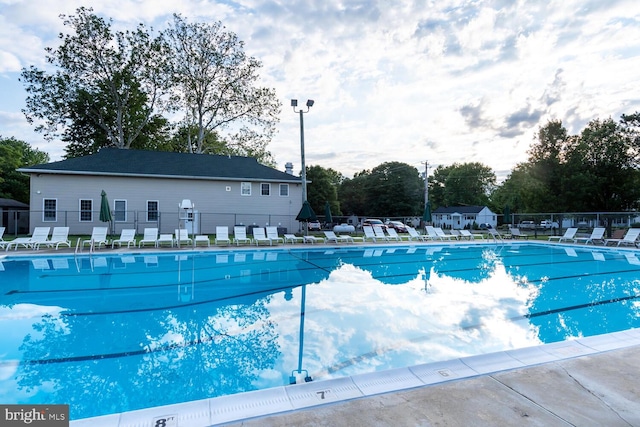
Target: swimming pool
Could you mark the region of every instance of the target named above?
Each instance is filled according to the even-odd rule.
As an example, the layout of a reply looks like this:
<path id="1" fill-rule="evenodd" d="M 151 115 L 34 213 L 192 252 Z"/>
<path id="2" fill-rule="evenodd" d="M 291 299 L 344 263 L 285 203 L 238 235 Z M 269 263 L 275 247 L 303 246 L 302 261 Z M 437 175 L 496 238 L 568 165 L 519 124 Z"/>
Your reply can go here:
<path id="1" fill-rule="evenodd" d="M 293 249 L 121 254 L 89 257 L 5 257 L 0 265 L 0 349 L 0 401 L 8 403 L 70 403 L 73 419 L 280 386 L 305 379 L 316 381 L 623 330 L 639 326 L 639 261 L 634 252 L 534 244 L 441 246 L 430 244 L 410 246 L 337 247 L 321 246 L 309 250 Z"/>

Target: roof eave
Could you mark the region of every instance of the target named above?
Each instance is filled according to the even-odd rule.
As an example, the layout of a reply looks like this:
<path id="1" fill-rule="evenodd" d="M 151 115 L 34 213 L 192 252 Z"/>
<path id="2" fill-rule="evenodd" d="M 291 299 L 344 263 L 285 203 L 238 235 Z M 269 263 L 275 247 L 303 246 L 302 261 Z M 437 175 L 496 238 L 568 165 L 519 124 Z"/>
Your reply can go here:
<path id="1" fill-rule="evenodd" d="M 102 172 L 82 171 L 56 170 L 38 169 L 20 168 L 16 171 L 25 173 L 34 174 L 72 175 L 123 177 L 148 178 L 179 179 L 222 181 L 249 181 L 272 182 L 282 182 L 301 183 L 301 179 L 284 179 L 264 178 L 242 177 L 229 177 L 207 176 L 177 175 L 153 174 L 140 174 L 124 173 Z"/>

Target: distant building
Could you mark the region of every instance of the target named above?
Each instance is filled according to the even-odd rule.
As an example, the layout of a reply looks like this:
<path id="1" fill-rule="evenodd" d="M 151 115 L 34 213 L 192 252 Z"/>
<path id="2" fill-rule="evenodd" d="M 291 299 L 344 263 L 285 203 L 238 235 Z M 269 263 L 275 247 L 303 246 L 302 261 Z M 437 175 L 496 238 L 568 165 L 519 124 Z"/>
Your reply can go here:
<path id="1" fill-rule="evenodd" d="M 438 227 L 457 229 L 472 228 L 474 223 L 477 225 L 484 223 L 489 223 L 494 229 L 497 225 L 497 215 L 491 211 L 487 206 L 450 206 L 448 207 L 439 207 L 432 212 L 432 217 L 434 225 Z"/>
<path id="2" fill-rule="evenodd" d="M 12 199 L 0 198 L 0 227 L 5 227 L 5 234 L 26 234 L 29 230 L 29 218 L 28 213 L 29 209 L 29 205 Z"/>
<path id="3" fill-rule="evenodd" d="M 134 228 L 139 232 L 148 227 L 159 227 L 161 232 L 170 233 L 180 225 L 180 205 L 184 199 L 190 200 L 194 207 L 190 215 L 191 233 L 214 234 L 216 226 L 253 225 L 274 225 L 297 231 L 299 225 L 295 218 L 302 205 L 301 178 L 258 163 L 255 158 L 106 148 L 92 155 L 17 169 L 30 175 L 30 226 L 69 226 L 72 234 L 89 234 L 94 226 L 105 226 L 99 219 L 101 192 L 105 190 L 114 218 L 114 232 L 126 228 Z"/>

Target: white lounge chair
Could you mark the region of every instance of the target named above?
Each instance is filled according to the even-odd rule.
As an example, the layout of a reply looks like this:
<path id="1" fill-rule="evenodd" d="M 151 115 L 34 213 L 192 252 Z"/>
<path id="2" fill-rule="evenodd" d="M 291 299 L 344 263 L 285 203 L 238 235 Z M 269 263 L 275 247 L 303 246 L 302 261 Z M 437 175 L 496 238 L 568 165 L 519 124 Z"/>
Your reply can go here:
<path id="1" fill-rule="evenodd" d="M 157 240 L 157 247 L 161 247 L 166 244 L 167 244 L 171 247 L 175 246 L 174 245 L 175 240 L 173 235 L 171 234 L 160 234 L 160 235 Z"/>
<path id="2" fill-rule="evenodd" d="M 269 243 L 270 247 L 272 244 L 272 240 L 267 237 L 266 238 L 265 229 L 261 227 L 254 227 L 252 231 L 253 235 L 253 240 L 257 247 L 261 243 Z"/>
<path id="3" fill-rule="evenodd" d="M 571 241 L 576 242 L 575 236 L 576 232 L 577 234 L 578 228 L 567 228 L 563 236 L 549 236 L 548 241 L 552 241 L 556 240 L 559 242 L 567 241 Z"/>
<path id="4" fill-rule="evenodd" d="M 214 243 L 215 245 L 219 245 L 223 244 L 230 245 L 231 241 L 229 237 L 229 230 L 227 226 L 216 226 L 216 234 L 214 239 Z"/>
<path id="5" fill-rule="evenodd" d="M 188 231 L 187 229 L 175 229 L 175 243 L 179 248 L 181 244 L 189 245 L 193 245 L 193 241 L 190 237 L 189 239 Z"/>
<path id="6" fill-rule="evenodd" d="M 284 239 L 283 238 L 278 236 L 277 226 L 269 226 L 267 227 L 266 228 L 266 237 L 270 239 L 274 244 L 274 242 L 277 244 L 281 242 L 284 243 Z"/>
<path id="7" fill-rule="evenodd" d="M 640 228 L 630 228 L 622 239 L 605 239 L 604 245 L 606 246 L 610 243 L 617 243 L 617 246 L 626 245 L 637 246 L 638 237 L 640 236 Z"/>
<path id="8" fill-rule="evenodd" d="M 46 242 L 46 246 L 51 248 L 55 247 L 56 251 L 60 245 L 64 245 L 71 248 L 71 243 L 68 237 L 69 231 L 69 227 L 54 227 L 53 229 L 51 238 Z M 36 250 L 40 245 L 38 243 Z"/>
<path id="9" fill-rule="evenodd" d="M 450 230 L 450 235 L 455 237 L 456 240 L 460 240 L 462 237 L 462 236 L 459 230 L 453 229 Z"/>
<path id="10" fill-rule="evenodd" d="M 390 240 L 388 236 L 385 233 L 381 226 L 373 226 L 373 229 L 376 240 L 380 239 L 381 240 L 388 241 Z"/>
<path id="11" fill-rule="evenodd" d="M 321 243 L 325 242 L 325 239 L 323 238 L 311 235 L 307 235 L 303 236 L 303 242 L 305 243 L 309 243 L 313 244 L 317 243 Z"/>
<path id="12" fill-rule="evenodd" d="M 388 238 L 388 240 L 401 241 L 402 241 L 402 238 L 399 236 L 394 228 L 387 228 Z"/>
<path id="13" fill-rule="evenodd" d="M 29 249 L 38 249 L 41 244 L 45 244 L 47 243 L 50 230 L 50 227 L 35 227 L 31 237 L 27 237 L 17 238 L 11 241 L 6 244 L 6 252 L 14 246 L 14 250 L 17 250 L 19 246 L 22 246 Z"/>
<path id="14" fill-rule="evenodd" d="M 7 243 L 3 238 L 4 233 L 5 231 L 5 227 L 0 227 L 0 248 L 4 248 Z"/>
<path id="15" fill-rule="evenodd" d="M 605 241 L 604 236 L 606 229 L 603 227 L 597 227 L 592 230 L 591 236 L 587 237 L 576 237 L 574 241 L 579 242 L 584 241 L 585 244 L 591 243 L 595 245 L 597 241 L 604 244 Z"/>
<path id="16" fill-rule="evenodd" d="M 237 246 L 240 244 L 250 244 L 252 243 L 252 239 L 248 237 L 247 236 L 246 231 L 246 227 L 244 226 L 234 226 L 234 242 Z"/>
<path id="17" fill-rule="evenodd" d="M 426 235 L 429 240 L 443 240 L 438 234 L 436 231 L 435 227 L 431 226 L 425 226 L 425 232 L 427 233 Z"/>
<path id="18" fill-rule="evenodd" d="M 476 233 L 471 233 L 469 230 L 463 229 L 460 232 L 462 238 L 470 240 L 474 240 L 477 238 L 484 240 L 484 236 L 482 234 Z"/>
<path id="19" fill-rule="evenodd" d="M 284 242 L 287 243 L 295 244 L 296 243 L 302 243 L 304 242 L 304 238 L 293 234 L 284 234 Z"/>
<path id="20" fill-rule="evenodd" d="M 406 226 L 409 236 L 408 240 L 410 241 L 414 240 L 427 241 L 428 237 L 427 236 L 420 233 L 414 228 L 409 226 Z"/>
<path id="21" fill-rule="evenodd" d="M 493 239 L 494 241 L 503 240 L 504 240 L 504 238 L 501 233 L 499 233 L 496 229 L 492 228 L 487 228 L 486 232 L 487 231 Z"/>
<path id="22" fill-rule="evenodd" d="M 511 238 L 516 239 L 522 238 L 524 239 L 528 239 L 529 235 L 527 234 L 521 233 L 520 229 L 518 228 L 513 228 L 513 227 L 509 229 L 510 231 Z"/>
<path id="23" fill-rule="evenodd" d="M 352 237 L 347 235 L 337 235 L 332 231 L 324 231 L 325 237 L 325 243 L 332 242 L 338 243 L 343 242 L 349 242 L 353 243 L 354 241 Z"/>
<path id="24" fill-rule="evenodd" d="M 143 232 L 143 237 L 138 243 L 139 248 L 143 246 L 148 244 L 152 244 L 156 247 L 158 247 L 158 228 L 145 228 Z"/>
<path id="25" fill-rule="evenodd" d="M 375 233 L 372 226 L 363 226 L 364 238 L 364 242 L 368 241 L 366 240 L 370 240 L 373 242 L 377 242 Z"/>
<path id="26" fill-rule="evenodd" d="M 135 249 L 136 243 L 135 237 L 136 231 L 135 229 L 123 229 L 119 238 L 112 241 L 112 249 L 117 243 L 119 247 L 126 243 L 129 249 L 132 245 Z"/>
<path id="27" fill-rule="evenodd" d="M 92 233 L 89 239 L 81 241 L 83 249 L 85 245 L 95 248 L 99 248 L 104 245 L 105 247 L 108 243 L 107 235 L 108 233 L 108 227 L 93 227 Z"/>
<path id="28" fill-rule="evenodd" d="M 205 245 L 205 243 L 207 247 L 210 247 L 210 239 L 208 235 L 195 235 L 193 239 L 194 245 L 197 246 L 200 244 Z"/>
<path id="29" fill-rule="evenodd" d="M 457 240 L 456 236 L 450 234 L 446 234 L 442 228 L 440 227 L 434 227 L 436 234 L 440 240 Z"/>

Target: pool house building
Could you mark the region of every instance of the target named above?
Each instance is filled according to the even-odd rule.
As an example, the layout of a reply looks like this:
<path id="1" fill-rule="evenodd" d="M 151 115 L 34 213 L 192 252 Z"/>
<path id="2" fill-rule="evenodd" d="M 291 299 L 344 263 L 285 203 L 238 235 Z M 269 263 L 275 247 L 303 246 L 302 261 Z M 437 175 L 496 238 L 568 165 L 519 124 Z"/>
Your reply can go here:
<path id="1" fill-rule="evenodd" d="M 487 206 L 441 206 L 434 210 L 432 214 L 433 219 L 433 223 L 437 226 L 450 229 L 459 229 L 472 228 L 475 222 L 476 225 L 486 223 L 490 224 L 495 228 L 497 225 L 497 215 L 491 211 Z"/>
<path id="2" fill-rule="evenodd" d="M 286 172 L 260 164 L 255 158 L 245 157 L 104 148 L 95 154 L 17 169 L 30 175 L 30 229 L 39 226 L 69 226 L 71 234 L 90 234 L 93 227 L 108 225 L 100 221 L 101 193 L 105 191 L 113 217 L 112 231 L 117 233 L 124 228 L 135 228 L 139 234 L 146 228 L 158 227 L 161 233 L 170 233 L 180 227 L 188 228 L 190 234 L 214 234 L 216 226 L 246 225 L 246 227 L 271 225 L 297 232 L 299 225 L 295 218 L 302 205 L 302 178 L 293 175 L 290 167 Z M 191 207 L 184 210 L 185 204 Z"/>

